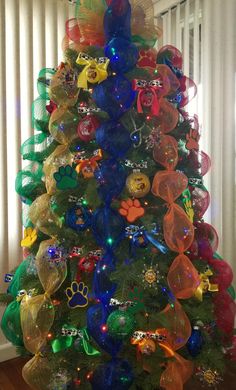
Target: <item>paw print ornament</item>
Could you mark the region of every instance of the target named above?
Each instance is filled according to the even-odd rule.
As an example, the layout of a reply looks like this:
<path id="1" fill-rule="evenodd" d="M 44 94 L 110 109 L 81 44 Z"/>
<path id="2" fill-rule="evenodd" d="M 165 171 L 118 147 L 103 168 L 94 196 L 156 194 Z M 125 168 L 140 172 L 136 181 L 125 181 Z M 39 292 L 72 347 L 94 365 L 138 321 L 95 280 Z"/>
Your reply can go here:
<path id="1" fill-rule="evenodd" d="M 131 200 L 133 199 L 128 199 L 121 202 L 121 208 L 119 209 L 119 213 L 126 218 L 129 223 L 132 223 L 145 214 L 145 210 L 144 209 L 141 205 L 140 201 L 137 199 Z"/>
<path id="2" fill-rule="evenodd" d="M 74 189 L 77 187 L 78 183 L 77 174 L 75 170 L 69 165 L 59 167 L 59 169 L 58 171 L 54 173 L 54 178 L 56 182 L 56 185 L 57 189 L 62 190 Z"/>
<path id="3" fill-rule="evenodd" d="M 191 129 L 189 134 L 186 135 L 186 140 L 187 140 L 186 144 L 186 148 L 189 150 L 196 149 L 194 150 L 199 150 L 199 142 L 200 136 L 198 132 L 198 130 L 192 129 Z"/>
<path id="4" fill-rule="evenodd" d="M 86 307 L 88 304 L 88 287 L 84 285 L 83 281 L 79 283 L 75 281 L 71 282 L 71 287 L 66 288 L 66 293 L 68 300 L 68 304 L 69 308 L 74 309 L 80 307 Z"/>
<path id="5" fill-rule="evenodd" d="M 37 231 L 31 227 L 26 227 L 24 231 L 24 237 L 21 241 L 21 246 L 24 247 L 30 248 L 34 243 L 37 239 Z"/>

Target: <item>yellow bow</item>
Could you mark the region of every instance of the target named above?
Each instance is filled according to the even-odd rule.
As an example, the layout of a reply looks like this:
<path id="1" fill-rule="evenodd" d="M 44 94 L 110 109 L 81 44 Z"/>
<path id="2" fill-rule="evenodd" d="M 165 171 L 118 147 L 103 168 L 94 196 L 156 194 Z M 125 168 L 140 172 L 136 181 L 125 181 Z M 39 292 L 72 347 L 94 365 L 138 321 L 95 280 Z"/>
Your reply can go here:
<path id="1" fill-rule="evenodd" d="M 85 65 L 84 69 L 83 69 L 78 78 L 77 86 L 80 88 L 88 89 L 88 85 L 87 84 L 88 82 L 93 84 L 100 83 L 106 79 L 108 77 L 107 68 L 110 61 L 108 58 L 104 57 L 97 58 L 93 58 L 84 53 L 79 53 L 76 63 L 79 65 Z"/>
<path id="2" fill-rule="evenodd" d="M 203 293 L 205 293 L 208 291 L 212 292 L 216 292 L 219 291 L 218 286 L 219 285 L 210 283 L 209 277 L 213 275 L 212 271 L 209 269 L 208 268 L 205 272 L 200 274 L 200 280 L 201 280 L 200 284 L 195 292 L 194 296 L 199 300 L 202 301 L 203 299 Z"/>

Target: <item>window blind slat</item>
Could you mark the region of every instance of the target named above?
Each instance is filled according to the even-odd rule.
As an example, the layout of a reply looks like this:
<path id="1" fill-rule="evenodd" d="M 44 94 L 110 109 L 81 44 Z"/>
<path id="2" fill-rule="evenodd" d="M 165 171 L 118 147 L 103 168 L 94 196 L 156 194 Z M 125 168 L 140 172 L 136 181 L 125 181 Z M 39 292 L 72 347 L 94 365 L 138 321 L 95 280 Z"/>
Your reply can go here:
<path id="1" fill-rule="evenodd" d="M 184 26 L 184 53 L 183 51 L 184 59 L 184 72 L 186 76 L 189 76 L 189 0 L 186 0 L 186 2 L 184 6 L 185 7 Z"/>

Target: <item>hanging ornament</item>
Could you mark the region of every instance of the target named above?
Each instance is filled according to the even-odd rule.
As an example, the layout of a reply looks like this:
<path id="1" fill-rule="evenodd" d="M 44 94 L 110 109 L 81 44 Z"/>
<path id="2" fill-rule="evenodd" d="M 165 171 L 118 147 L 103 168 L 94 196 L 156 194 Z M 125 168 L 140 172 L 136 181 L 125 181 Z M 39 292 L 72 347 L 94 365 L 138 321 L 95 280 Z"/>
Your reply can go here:
<path id="1" fill-rule="evenodd" d="M 156 351 L 156 345 L 154 341 L 150 339 L 143 339 L 138 345 L 138 349 L 142 354 L 146 355 L 150 355 Z"/>
<path id="2" fill-rule="evenodd" d="M 53 176 L 56 182 L 56 185 L 57 189 L 61 190 L 65 190 L 74 189 L 78 186 L 78 180 L 76 171 L 69 165 L 65 165 L 67 166 L 60 166 L 57 172 L 54 173 Z"/>
<path id="3" fill-rule="evenodd" d="M 145 122 L 141 127 L 137 128 L 136 124 L 131 114 L 131 121 L 133 125 L 134 129 L 130 134 L 130 138 L 133 143 L 133 147 L 136 148 L 138 148 L 142 143 L 142 131 L 145 126 Z"/>
<path id="4" fill-rule="evenodd" d="M 195 292 L 194 296 L 199 300 L 202 301 L 203 299 L 203 293 L 210 292 L 215 292 L 219 291 L 218 285 L 210 282 L 209 277 L 213 275 L 213 272 L 207 267 L 205 272 L 204 273 L 200 273 L 200 284 Z"/>
<path id="5" fill-rule="evenodd" d="M 144 268 L 142 272 L 143 282 L 146 288 L 147 287 L 155 287 L 153 288 L 157 289 L 159 282 L 160 284 L 160 280 L 162 277 L 160 276 L 160 272 L 158 268 L 158 264 L 154 265 L 156 266 L 151 265 L 151 266 L 144 264 Z"/>
<path id="6" fill-rule="evenodd" d="M 79 206 L 76 205 L 68 210 L 66 214 L 66 225 L 78 232 L 86 230 L 90 225 L 91 223 L 91 219 L 92 215 L 90 211 L 85 207 Z"/>
<path id="7" fill-rule="evenodd" d="M 135 200 L 129 199 L 128 199 L 121 202 L 121 208 L 119 209 L 119 213 L 126 218 L 129 223 L 133 223 L 136 220 L 141 217 L 145 214 L 145 210 L 144 209 L 141 205 L 138 199 L 133 199 Z"/>
<path id="8" fill-rule="evenodd" d="M 83 248 L 79 247 L 74 246 L 70 251 L 69 254 L 69 258 L 71 258 L 71 259 L 80 257 L 82 253 L 82 249 Z"/>
<path id="9" fill-rule="evenodd" d="M 214 387 L 218 385 L 222 382 L 223 382 L 223 379 L 217 371 L 210 368 L 199 367 L 197 371 L 196 375 L 202 384 L 203 386 Z"/>
<path id="10" fill-rule="evenodd" d="M 80 121 L 77 128 L 77 132 L 80 139 L 85 142 L 88 142 L 95 138 L 95 134 L 96 130 L 100 125 L 100 121 L 99 120 L 96 116 L 92 114 L 88 114 Z"/>
<path id="11" fill-rule="evenodd" d="M 117 339 L 125 339 L 131 336 L 135 328 L 135 320 L 134 316 L 126 311 L 122 310 L 116 310 L 110 314 L 107 320 L 108 333 L 113 337 Z"/>
<path id="12" fill-rule="evenodd" d="M 195 357 L 200 353 L 204 342 L 201 330 L 199 326 L 195 325 L 193 328 L 192 333 L 186 345 L 189 353 L 192 357 Z"/>
<path id="13" fill-rule="evenodd" d="M 141 198 L 145 196 L 149 193 L 151 187 L 150 182 L 148 176 L 140 172 L 140 170 L 134 170 L 133 173 L 128 176 L 126 182 L 126 186 L 128 191 L 132 196 L 137 198 Z"/>
<path id="14" fill-rule="evenodd" d="M 75 157 L 75 160 L 77 164 L 76 169 L 77 172 L 82 174 L 84 178 L 90 178 L 94 177 L 94 172 L 98 167 L 98 166 L 97 162 L 101 160 L 102 158 L 102 153 L 101 149 L 99 149 L 95 151 L 94 150 L 93 157 L 89 158 L 84 158 L 84 156 L 82 153 L 78 153 Z"/>
<path id="15" fill-rule="evenodd" d="M 190 129 L 190 131 L 186 136 L 186 140 L 187 140 L 186 144 L 186 148 L 189 150 L 195 149 L 193 150 L 199 150 L 199 146 L 200 134 L 199 136 L 198 130 L 192 129 Z"/>
<path id="16" fill-rule="evenodd" d="M 74 280 L 71 284 L 71 287 L 66 288 L 66 293 L 68 300 L 68 304 L 69 308 L 74 309 L 78 307 L 86 307 L 88 304 L 88 299 L 87 294 L 88 296 L 88 288 L 89 287 L 85 286 L 83 282 L 78 283 Z"/>
<path id="17" fill-rule="evenodd" d="M 31 228 L 33 227 L 29 227 L 24 229 L 24 237 L 21 241 L 21 245 L 22 247 L 26 247 L 30 248 L 34 243 L 37 239 L 37 233 L 36 229 Z"/>
<path id="18" fill-rule="evenodd" d="M 77 87 L 87 89 L 88 87 L 87 83 L 98 84 L 105 80 L 108 77 L 107 68 L 110 60 L 109 59 L 105 57 L 95 58 L 95 59 L 84 53 L 79 53 L 76 63 L 79 65 L 83 65 L 85 66 L 78 78 L 78 80 Z"/>
<path id="19" fill-rule="evenodd" d="M 84 272 L 89 273 L 93 272 L 94 269 L 96 265 L 95 259 L 92 257 L 88 257 L 84 256 L 86 257 L 81 258 L 78 264 L 78 270 Z"/>
<path id="20" fill-rule="evenodd" d="M 143 113 L 143 109 L 148 109 L 148 113 L 149 112 L 154 115 L 158 115 L 160 110 L 158 96 L 158 91 L 162 89 L 162 84 L 160 80 L 144 81 L 146 80 L 133 80 L 133 89 L 138 92 L 137 103 L 137 109 L 138 113 Z"/>

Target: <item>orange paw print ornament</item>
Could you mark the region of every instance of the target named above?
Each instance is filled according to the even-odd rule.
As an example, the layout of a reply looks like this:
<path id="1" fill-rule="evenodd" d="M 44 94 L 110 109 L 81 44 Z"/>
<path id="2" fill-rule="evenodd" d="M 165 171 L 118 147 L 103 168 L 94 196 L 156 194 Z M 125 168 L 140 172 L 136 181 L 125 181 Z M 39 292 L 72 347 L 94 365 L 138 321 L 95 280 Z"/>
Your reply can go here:
<path id="1" fill-rule="evenodd" d="M 133 199 L 128 199 L 121 202 L 121 208 L 119 209 L 119 213 L 126 218 L 129 223 L 133 223 L 136 220 L 144 215 L 145 211 L 143 207 L 141 205 L 139 200 L 137 199 L 131 200 Z"/>

